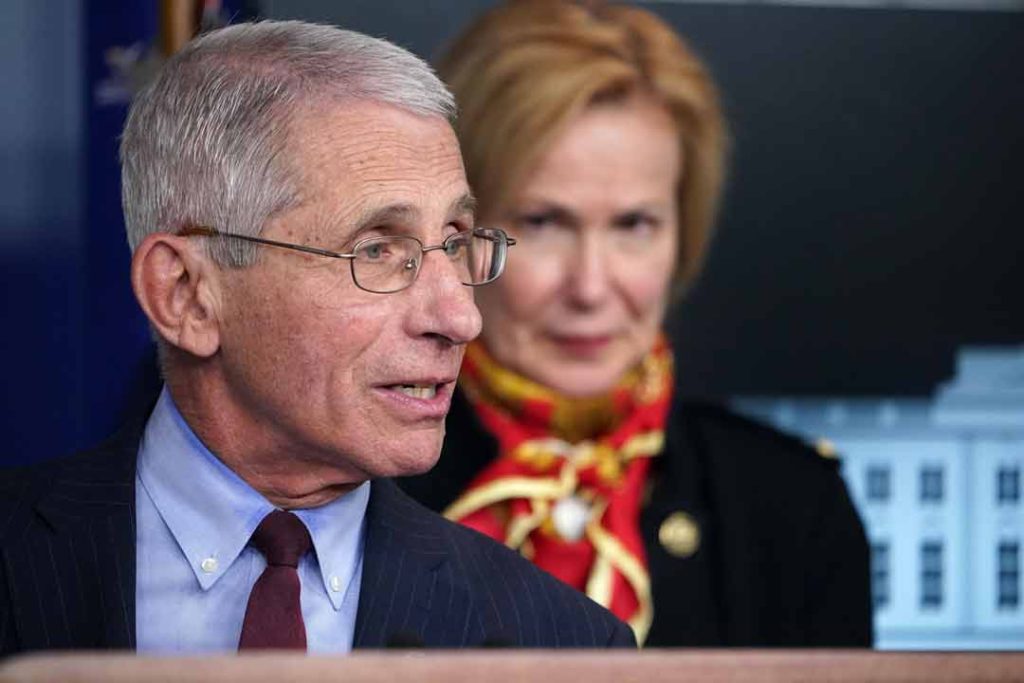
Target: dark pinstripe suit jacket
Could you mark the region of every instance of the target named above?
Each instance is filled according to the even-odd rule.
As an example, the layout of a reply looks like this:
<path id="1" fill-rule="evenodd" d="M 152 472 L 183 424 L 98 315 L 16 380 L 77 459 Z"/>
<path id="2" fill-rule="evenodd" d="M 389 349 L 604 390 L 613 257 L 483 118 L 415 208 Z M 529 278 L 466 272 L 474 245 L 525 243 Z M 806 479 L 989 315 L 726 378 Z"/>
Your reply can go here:
<path id="1" fill-rule="evenodd" d="M 373 481 L 368 509 L 363 578 L 353 645 L 358 648 L 383 647 L 390 642 L 423 643 L 430 648 L 499 645 L 530 647 L 593 647 L 634 645 L 632 631 L 607 611 L 489 539 L 447 521 L 411 500 L 388 480 Z M 26 469 L 0 474 L 0 655 L 43 649 L 133 649 L 135 645 L 135 467 L 142 422 L 128 427 L 96 450 Z"/>

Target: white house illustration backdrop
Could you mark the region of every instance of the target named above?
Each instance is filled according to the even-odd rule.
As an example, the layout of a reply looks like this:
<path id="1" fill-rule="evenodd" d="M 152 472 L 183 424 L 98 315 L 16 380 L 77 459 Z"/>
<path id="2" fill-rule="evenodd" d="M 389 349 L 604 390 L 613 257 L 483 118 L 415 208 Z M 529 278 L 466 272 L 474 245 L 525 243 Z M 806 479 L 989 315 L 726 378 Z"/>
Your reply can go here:
<path id="1" fill-rule="evenodd" d="M 876 641 L 880 648 L 935 649 L 1024 649 L 1024 607 L 1021 594 L 1024 557 L 1024 502 L 1022 496 L 1024 461 L 1024 348 L 964 348 L 958 356 L 956 377 L 938 387 L 932 399 L 879 398 L 875 399 L 741 398 L 733 403 L 740 411 L 818 443 L 826 453 L 834 448 L 841 459 L 844 478 L 867 529 L 871 545 Z"/>

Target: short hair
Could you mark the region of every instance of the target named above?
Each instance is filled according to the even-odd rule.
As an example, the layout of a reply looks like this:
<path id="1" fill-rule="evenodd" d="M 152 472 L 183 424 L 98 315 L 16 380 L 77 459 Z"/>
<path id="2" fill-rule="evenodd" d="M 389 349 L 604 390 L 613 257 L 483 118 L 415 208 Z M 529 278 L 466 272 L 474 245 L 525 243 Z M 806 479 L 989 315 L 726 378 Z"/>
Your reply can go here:
<path id="1" fill-rule="evenodd" d="M 679 130 L 684 165 L 678 189 L 680 243 L 675 272 L 677 283 L 688 283 L 698 273 L 705 254 L 722 189 L 728 137 L 716 87 L 705 65 L 667 24 L 646 10 L 597 2 L 579 3 L 566 0 L 520 0 L 501 5 L 482 15 L 460 35 L 439 62 L 438 71 L 455 95 L 460 113 L 455 126 L 481 215 L 504 210 L 543 150 L 571 119 L 592 103 L 622 100 L 641 92 L 652 96 L 669 110 Z"/>
<path id="2" fill-rule="evenodd" d="M 454 119 L 455 107 L 452 95 L 424 61 L 403 49 L 385 41 L 335 27 L 294 21 L 268 21 L 230 26 L 198 37 L 169 59 L 153 82 L 139 92 L 132 104 L 121 141 L 122 199 L 128 240 L 132 250 L 150 233 L 176 230 L 191 224 L 252 236 L 260 234 L 268 218 L 301 202 L 294 161 L 287 152 L 290 127 L 296 116 L 321 104 L 350 100 L 368 100 L 392 105 L 416 114 Z M 239 240 L 209 240 L 210 255 L 223 265 L 244 266 L 256 260 L 255 245 Z"/>

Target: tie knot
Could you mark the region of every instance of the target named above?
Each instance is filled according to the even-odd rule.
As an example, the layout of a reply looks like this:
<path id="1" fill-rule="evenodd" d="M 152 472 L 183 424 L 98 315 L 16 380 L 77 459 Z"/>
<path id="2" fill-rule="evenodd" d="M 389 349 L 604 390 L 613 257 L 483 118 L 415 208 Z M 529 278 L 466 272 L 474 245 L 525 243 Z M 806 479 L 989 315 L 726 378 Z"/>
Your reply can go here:
<path id="1" fill-rule="evenodd" d="M 299 559 L 311 548 L 311 540 L 308 530 L 299 518 L 291 512 L 276 510 L 267 515 L 261 522 L 251 537 L 250 544 L 263 554 L 268 565 L 297 568 Z"/>

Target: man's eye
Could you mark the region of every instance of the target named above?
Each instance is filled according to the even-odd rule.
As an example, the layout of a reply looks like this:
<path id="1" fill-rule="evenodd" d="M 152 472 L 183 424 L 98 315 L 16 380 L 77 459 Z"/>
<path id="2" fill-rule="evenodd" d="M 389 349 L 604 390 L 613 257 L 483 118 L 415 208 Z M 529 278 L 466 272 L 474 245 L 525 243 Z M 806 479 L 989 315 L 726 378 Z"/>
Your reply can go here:
<path id="1" fill-rule="evenodd" d="M 459 237 L 450 239 L 446 242 L 444 251 L 448 256 L 453 258 L 459 256 L 460 252 L 466 247 L 466 239 Z"/>
<path id="2" fill-rule="evenodd" d="M 361 246 L 359 250 L 357 256 L 362 259 L 367 260 L 382 260 L 389 256 L 391 251 L 389 245 L 381 243 L 372 243 Z"/>

